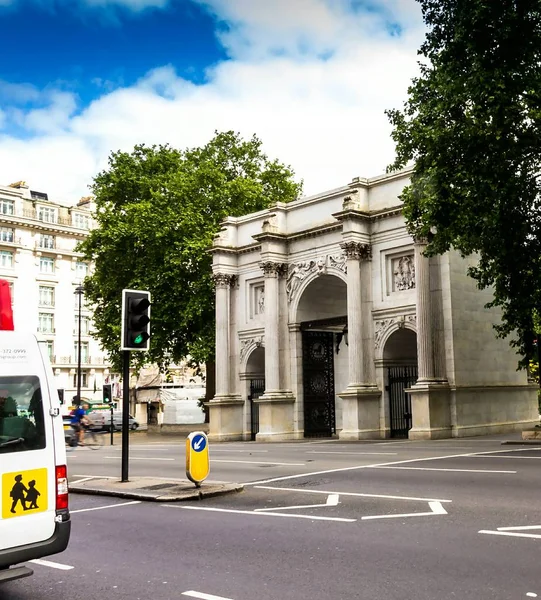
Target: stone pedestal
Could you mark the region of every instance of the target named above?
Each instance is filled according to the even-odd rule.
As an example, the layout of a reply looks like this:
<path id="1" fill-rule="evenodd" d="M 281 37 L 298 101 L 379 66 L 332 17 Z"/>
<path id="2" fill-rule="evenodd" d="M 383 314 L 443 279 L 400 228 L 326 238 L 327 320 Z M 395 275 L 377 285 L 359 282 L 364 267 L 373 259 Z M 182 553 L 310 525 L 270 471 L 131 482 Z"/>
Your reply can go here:
<path id="1" fill-rule="evenodd" d="M 408 390 L 411 398 L 412 428 L 409 432 L 408 438 L 426 440 L 452 438 L 450 399 L 450 389 L 448 383 L 417 383 Z"/>
<path id="2" fill-rule="evenodd" d="M 242 429 L 244 401 L 240 395 L 224 395 L 220 396 L 216 396 L 208 403 L 210 412 L 209 434 L 208 435 L 209 441 L 214 442 L 236 441 L 243 440 L 243 433 Z"/>
<path id="3" fill-rule="evenodd" d="M 260 427 L 259 431 L 256 435 L 256 441 L 271 442 L 285 441 L 300 438 L 299 433 L 294 431 L 294 407 L 295 397 L 290 391 L 276 391 L 274 392 L 267 392 L 256 400 L 254 402 L 259 405 L 259 419 Z"/>
<path id="4" fill-rule="evenodd" d="M 343 401 L 343 427 L 339 434 L 340 440 L 380 439 L 382 436 L 380 425 L 380 411 L 381 393 L 377 388 L 355 387 L 350 386 L 343 392 L 338 395 Z"/>

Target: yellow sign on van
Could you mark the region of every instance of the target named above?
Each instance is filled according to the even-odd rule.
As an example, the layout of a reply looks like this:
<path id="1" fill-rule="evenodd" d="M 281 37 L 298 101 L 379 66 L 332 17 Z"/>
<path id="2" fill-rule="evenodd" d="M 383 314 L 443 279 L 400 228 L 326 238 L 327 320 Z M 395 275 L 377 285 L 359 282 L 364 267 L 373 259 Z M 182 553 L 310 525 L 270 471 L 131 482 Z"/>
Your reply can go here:
<path id="1" fill-rule="evenodd" d="M 47 468 L 37 469 L 2 474 L 2 518 L 5 519 L 42 512 L 46 511 L 48 506 L 47 489 Z"/>

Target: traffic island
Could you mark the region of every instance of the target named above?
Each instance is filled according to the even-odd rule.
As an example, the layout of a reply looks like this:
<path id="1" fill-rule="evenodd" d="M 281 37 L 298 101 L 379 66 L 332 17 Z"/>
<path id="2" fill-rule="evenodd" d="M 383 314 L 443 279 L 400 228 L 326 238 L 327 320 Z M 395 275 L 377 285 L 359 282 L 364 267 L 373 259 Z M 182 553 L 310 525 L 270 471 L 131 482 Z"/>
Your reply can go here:
<path id="1" fill-rule="evenodd" d="M 174 481 L 148 477 L 135 477 L 126 482 L 121 482 L 118 478 L 110 477 L 88 477 L 69 483 L 69 493 L 110 496 L 147 501 L 162 502 L 168 502 L 192 500 L 201 500 L 206 498 L 241 492 L 245 488 L 242 484 L 211 481 L 206 481 L 199 487 L 187 480 L 178 480 Z"/>

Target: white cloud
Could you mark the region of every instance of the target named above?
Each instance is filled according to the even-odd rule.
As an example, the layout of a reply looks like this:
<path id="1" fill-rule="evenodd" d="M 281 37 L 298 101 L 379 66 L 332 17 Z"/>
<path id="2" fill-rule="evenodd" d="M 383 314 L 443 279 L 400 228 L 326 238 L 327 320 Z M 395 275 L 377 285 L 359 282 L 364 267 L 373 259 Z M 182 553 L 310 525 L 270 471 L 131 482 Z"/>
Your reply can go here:
<path id="1" fill-rule="evenodd" d="M 171 66 L 161 66 L 148 73 L 137 84 L 106 93 L 77 114 L 75 96 L 49 90 L 46 105 L 37 110 L 10 114 L 25 129 L 38 137 L 22 140 L 0 134 L 0 183 L 22 179 L 60 201 L 73 203 L 86 194 L 93 175 L 106 166 L 109 153 L 119 149 L 130 151 L 136 143 L 168 143 L 181 148 L 205 144 L 216 130 L 234 130 L 248 137 L 255 133 L 264 141 L 264 149 L 270 155 L 292 165 L 298 177 L 305 180 L 305 193 L 312 194 L 345 184 L 355 176 L 369 176 L 382 173 L 395 154 L 384 109 L 402 106 L 411 77 L 416 74 L 416 51 L 424 36 L 418 5 L 411 0 L 379 0 L 379 12 L 348 12 L 346 0 L 296 0 L 257 3 L 252 0 L 206 0 L 218 15 L 232 25 L 229 34 L 223 38 L 232 57 L 209 70 L 206 84 L 197 86 L 179 77 Z M 401 23 L 402 36 L 389 35 L 387 23 Z M 274 13 L 267 5 L 277 7 Z"/>

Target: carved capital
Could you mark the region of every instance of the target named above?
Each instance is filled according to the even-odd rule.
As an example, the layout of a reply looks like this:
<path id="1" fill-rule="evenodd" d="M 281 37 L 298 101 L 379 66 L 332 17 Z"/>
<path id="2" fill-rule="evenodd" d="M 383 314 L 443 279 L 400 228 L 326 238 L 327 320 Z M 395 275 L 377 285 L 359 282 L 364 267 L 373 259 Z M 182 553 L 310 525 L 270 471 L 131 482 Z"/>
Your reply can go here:
<path id="1" fill-rule="evenodd" d="M 261 269 L 262 269 L 266 277 L 282 277 L 287 271 L 287 264 L 271 261 L 266 261 L 258 263 Z"/>
<path id="2" fill-rule="evenodd" d="M 362 244 L 358 242 L 350 241 L 341 243 L 340 245 L 347 259 L 367 260 L 371 260 L 371 246 L 368 244 Z"/>
<path id="3" fill-rule="evenodd" d="M 214 284 L 217 289 L 222 288 L 227 288 L 231 287 L 235 284 L 236 280 L 236 275 L 221 273 L 215 273 L 212 277 Z"/>

